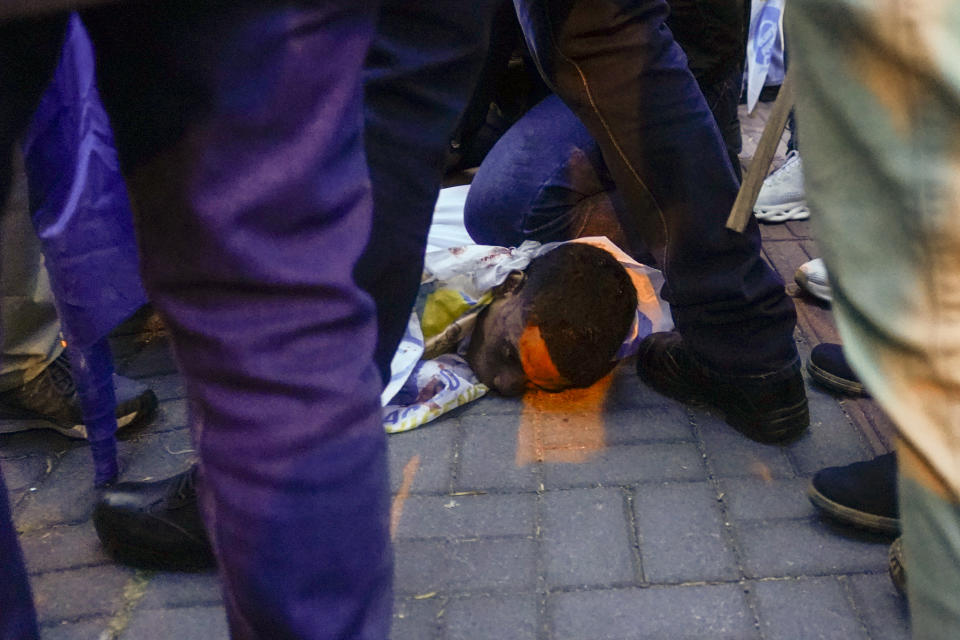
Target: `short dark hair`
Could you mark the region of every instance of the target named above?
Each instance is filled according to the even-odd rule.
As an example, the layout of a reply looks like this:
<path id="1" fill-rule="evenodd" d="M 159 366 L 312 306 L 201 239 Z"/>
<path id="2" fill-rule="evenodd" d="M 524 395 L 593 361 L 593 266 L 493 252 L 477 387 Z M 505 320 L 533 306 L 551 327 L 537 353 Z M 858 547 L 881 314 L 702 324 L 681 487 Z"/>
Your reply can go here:
<path id="1" fill-rule="evenodd" d="M 527 268 L 523 292 L 529 303 L 528 325 L 537 325 L 550 356 L 559 373 L 575 387 L 589 386 L 607 374 L 615 365 L 614 358 L 634 320 L 637 306 L 636 290 L 624 267 L 608 252 L 590 245 L 575 242 L 564 244 L 533 260 Z"/>

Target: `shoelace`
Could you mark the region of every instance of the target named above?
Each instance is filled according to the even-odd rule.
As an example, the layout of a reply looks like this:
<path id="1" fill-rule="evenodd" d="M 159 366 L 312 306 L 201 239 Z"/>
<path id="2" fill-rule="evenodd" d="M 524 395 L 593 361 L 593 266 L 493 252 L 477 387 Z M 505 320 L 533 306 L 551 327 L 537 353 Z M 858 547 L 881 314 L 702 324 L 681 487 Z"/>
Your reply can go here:
<path id="1" fill-rule="evenodd" d="M 779 168 L 766 178 L 765 182 L 771 184 L 776 184 L 784 181 L 802 166 L 798 152 L 795 150 L 789 152 L 784 163 Z"/>
<path id="2" fill-rule="evenodd" d="M 72 375 L 72 370 L 68 359 L 63 354 L 49 364 L 45 372 L 49 374 L 50 379 L 57 391 L 66 397 L 71 395 L 77 390 Z"/>

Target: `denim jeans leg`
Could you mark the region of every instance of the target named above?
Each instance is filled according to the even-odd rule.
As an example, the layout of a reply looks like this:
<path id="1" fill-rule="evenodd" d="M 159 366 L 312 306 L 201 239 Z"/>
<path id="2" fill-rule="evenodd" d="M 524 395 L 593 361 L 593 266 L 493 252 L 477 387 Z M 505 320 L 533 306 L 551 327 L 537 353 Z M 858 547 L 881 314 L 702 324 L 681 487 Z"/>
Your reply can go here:
<path id="1" fill-rule="evenodd" d="M 716 124 L 680 50 L 664 23 L 668 10 L 664 0 L 514 0 L 528 43 L 545 78 L 590 130 L 597 141 L 620 192 L 632 212 L 653 211 L 654 215 L 623 220 L 622 225 L 638 227 L 664 268 L 668 286 L 664 294 L 672 306 L 677 326 L 692 351 L 705 366 L 730 375 L 759 375 L 782 370 L 798 358 L 792 336 L 796 317 L 792 302 L 785 294 L 781 278 L 760 258 L 760 230 L 753 220 L 743 235 L 725 229 L 725 221 L 739 188 Z"/>
<path id="2" fill-rule="evenodd" d="M 550 95 L 532 108 L 505 133 L 487 155 L 473 179 L 465 205 L 464 222 L 472 238 L 479 243 L 515 247 L 527 239 L 545 242 L 573 239 L 582 225 L 584 211 L 578 206 L 587 199 L 614 189 L 596 144 L 578 119 L 556 95 Z"/>
<path id="3" fill-rule="evenodd" d="M 184 375 L 201 475 L 199 489 L 204 518 L 217 556 L 232 638 L 350 638 L 378 640 L 388 637 L 392 605 L 386 441 L 379 402 L 380 381 L 372 361 L 377 331 L 372 300 L 355 285 L 352 272 L 370 233 L 372 196 L 363 150 L 362 65 L 375 29 L 376 3 L 346 0 L 318 3 L 201 5 L 176 1 L 149 5 L 106 5 L 85 15 L 97 52 L 101 92 L 115 129 L 118 151 L 139 219 L 144 282 L 169 326 L 178 363 Z"/>
<path id="4" fill-rule="evenodd" d="M 378 339 L 375 359 L 385 383 L 389 378 L 389 365 L 405 330 L 420 282 L 426 239 L 443 174 L 443 169 L 450 138 L 469 98 L 482 65 L 495 3 L 490 0 L 418 0 L 415 12 L 407 0 L 389 0 L 383 4 L 376 34 L 364 70 L 366 152 L 373 184 L 375 230 L 355 271 L 358 284 L 373 297 L 377 307 Z"/>

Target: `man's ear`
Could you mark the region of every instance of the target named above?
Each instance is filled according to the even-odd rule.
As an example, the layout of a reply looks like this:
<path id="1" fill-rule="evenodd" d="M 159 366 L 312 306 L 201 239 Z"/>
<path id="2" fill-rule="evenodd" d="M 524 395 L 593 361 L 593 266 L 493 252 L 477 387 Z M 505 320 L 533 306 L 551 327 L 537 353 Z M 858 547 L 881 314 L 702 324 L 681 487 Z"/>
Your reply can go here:
<path id="1" fill-rule="evenodd" d="M 499 297 L 503 297 L 509 294 L 515 294 L 519 292 L 526 280 L 526 274 L 522 271 L 513 269 L 507 277 L 505 281 L 493 289 L 493 294 L 495 298 Z"/>

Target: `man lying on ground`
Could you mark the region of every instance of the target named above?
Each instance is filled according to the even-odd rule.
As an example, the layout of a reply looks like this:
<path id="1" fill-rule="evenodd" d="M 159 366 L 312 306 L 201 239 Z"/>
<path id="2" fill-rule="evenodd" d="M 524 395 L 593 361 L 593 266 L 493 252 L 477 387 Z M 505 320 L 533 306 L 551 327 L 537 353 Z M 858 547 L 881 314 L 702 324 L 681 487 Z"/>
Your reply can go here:
<path id="1" fill-rule="evenodd" d="M 519 248 L 482 247 L 474 254 L 483 265 L 440 282 L 428 271 L 432 261 L 427 254 L 428 278 L 418 310 L 428 325 L 436 322 L 438 299 L 448 299 L 449 319 L 427 330 L 440 330 L 427 340 L 429 358 L 450 347 L 466 358 L 450 352 L 433 361 L 440 375 L 418 376 L 418 369 L 406 372 L 410 379 L 386 408 L 384 425 L 391 433 L 411 429 L 494 388 L 503 395 L 520 395 L 529 387 L 552 391 L 592 385 L 612 370 L 619 359 L 632 354 L 642 339 L 654 331 L 672 328 L 669 312 L 656 294 L 657 273 L 633 262 L 604 238 L 589 238 L 551 246 L 530 243 Z M 121 483 L 104 493 L 94 511 L 94 524 L 106 550 L 121 562 L 138 566 L 176 570 L 212 566 L 214 561 L 196 504 L 194 467 L 179 475 L 153 483 Z M 464 304 L 449 303 L 452 281 L 473 293 L 452 296 Z M 448 256 L 463 255 L 475 247 L 460 247 L 447 250 Z M 463 382 L 477 386 L 480 390 L 463 396 Z M 440 391 L 451 389 L 457 399 L 446 403 Z M 494 270 L 499 272 L 494 281 L 488 278 Z M 466 316 L 471 322 L 457 324 Z"/>

